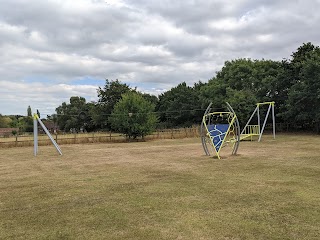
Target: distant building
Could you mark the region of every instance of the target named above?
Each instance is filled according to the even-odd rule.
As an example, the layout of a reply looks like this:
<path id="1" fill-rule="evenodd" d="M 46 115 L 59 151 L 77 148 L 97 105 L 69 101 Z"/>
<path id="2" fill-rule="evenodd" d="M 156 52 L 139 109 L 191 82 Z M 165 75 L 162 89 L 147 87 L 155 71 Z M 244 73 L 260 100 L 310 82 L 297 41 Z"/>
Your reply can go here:
<path id="1" fill-rule="evenodd" d="M 43 124 L 45 125 L 49 132 L 53 133 L 57 133 L 55 132 L 59 131 L 59 128 L 53 121 L 47 120 L 43 120 Z M 39 126 L 38 125 L 39 131 L 40 133 L 44 133 L 43 129 Z"/>
<path id="2" fill-rule="evenodd" d="M 12 134 L 13 136 L 12 132 L 15 131 L 18 133 L 19 129 L 20 128 L 0 128 L 0 136 L 7 137 L 11 136 Z"/>

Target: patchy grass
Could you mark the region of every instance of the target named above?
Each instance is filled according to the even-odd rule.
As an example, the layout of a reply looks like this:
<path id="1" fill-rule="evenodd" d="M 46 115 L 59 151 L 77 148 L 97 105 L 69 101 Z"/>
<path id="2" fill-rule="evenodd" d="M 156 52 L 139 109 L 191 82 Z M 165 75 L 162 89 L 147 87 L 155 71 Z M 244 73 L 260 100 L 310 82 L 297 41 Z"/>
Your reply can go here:
<path id="1" fill-rule="evenodd" d="M 230 149 L 223 149 L 221 160 L 204 156 L 199 139 L 164 140 L 148 142 L 110 144 L 62 145 L 63 156 L 59 156 L 52 146 L 39 146 L 39 156 L 33 157 L 33 147 L 0 149 L 0 239 L 229 239 L 320 239 L 320 137 L 303 135 L 280 135 L 275 141 L 268 136 L 264 136 L 262 142 L 241 142 L 238 156 L 230 156 Z"/>

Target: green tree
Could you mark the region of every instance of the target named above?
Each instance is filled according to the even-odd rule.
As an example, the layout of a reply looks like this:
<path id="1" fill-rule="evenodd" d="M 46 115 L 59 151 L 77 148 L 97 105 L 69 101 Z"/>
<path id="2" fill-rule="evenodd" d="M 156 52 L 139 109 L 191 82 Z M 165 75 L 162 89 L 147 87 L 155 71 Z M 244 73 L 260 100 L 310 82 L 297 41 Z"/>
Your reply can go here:
<path id="1" fill-rule="evenodd" d="M 157 110 L 159 113 L 161 121 L 166 123 L 167 127 L 188 126 L 199 122 L 199 112 L 202 116 L 201 105 L 198 96 L 197 92 L 194 87 L 187 86 L 185 82 L 179 84 L 175 87 L 164 93 L 159 96 L 159 100 Z"/>
<path id="2" fill-rule="evenodd" d="M 92 120 L 90 115 L 89 112 L 89 108 L 87 103 L 86 102 L 85 98 L 76 96 L 74 96 L 70 98 L 70 103 L 63 102 L 62 105 L 57 108 L 56 109 L 57 117 L 57 121 L 59 128 L 65 131 L 74 131 L 87 130 L 88 125 L 90 125 Z"/>
<path id="3" fill-rule="evenodd" d="M 227 61 L 221 71 L 218 72 L 216 77 L 218 81 L 217 82 L 221 84 L 225 84 L 225 87 L 229 87 L 234 90 L 242 90 L 251 91 L 257 98 L 260 102 L 273 100 L 277 96 L 279 91 L 277 83 L 281 72 L 282 66 L 280 62 L 269 60 L 262 60 L 240 59 L 236 59 L 238 60 Z"/>
<path id="4" fill-rule="evenodd" d="M 12 120 L 11 118 L 7 116 L 2 116 L 0 113 L 0 128 L 9 128 L 11 126 Z"/>
<path id="5" fill-rule="evenodd" d="M 18 130 L 21 132 L 32 132 L 33 130 L 33 118 L 30 116 L 17 116 L 17 117 L 11 124 L 12 127 L 16 127 L 20 129 Z"/>
<path id="6" fill-rule="evenodd" d="M 157 105 L 159 100 L 157 96 L 146 93 L 141 93 L 142 97 L 146 99 L 148 101 L 152 103 L 156 106 Z"/>
<path id="7" fill-rule="evenodd" d="M 143 98 L 140 94 L 133 92 L 129 92 L 124 94 L 123 94 L 121 99 L 115 104 L 114 109 L 109 119 L 112 129 L 118 132 L 125 134 L 129 139 L 132 138 L 143 137 L 152 132 L 155 128 L 157 122 L 157 118 L 153 111 L 155 108 L 154 104 L 151 103 Z"/>
<path id="8" fill-rule="evenodd" d="M 92 117 L 95 125 L 99 126 L 102 129 L 109 129 L 110 125 L 108 121 L 108 117 L 111 113 L 113 110 L 116 103 L 122 98 L 122 94 L 132 91 L 135 91 L 135 89 L 131 89 L 127 84 L 121 83 L 118 79 L 114 81 L 109 81 L 107 78 L 105 84 L 104 88 L 99 87 L 97 91 L 99 100 L 95 107 L 91 109 Z"/>
<path id="9" fill-rule="evenodd" d="M 105 86 L 103 88 L 99 87 L 97 91 L 98 91 L 98 94 L 99 102 L 108 105 L 113 109 L 113 106 L 121 99 L 122 95 L 123 94 L 132 90 L 127 84 L 125 84 L 121 83 L 117 78 L 115 81 L 109 81 L 107 78 L 105 84 Z"/>
<path id="10" fill-rule="evenodd" d="M 200 93 L 201 102 L 206 106 L 210 101 L 214 104 L 211 106 L 219 111 L 226 101 L 230 103 L 236 112 L 241 122 L 246 121 L 250 116 L 257 102 L 272 101 L 277 101 L 276 108 L 284 104 L 283 93 L 283 86 L 278 82 L 285 76 L 282 63 L 274 61 L 266 60 L 236 59 L 238 60 L 226 61 L 224 67 L 217 73 L 216 77 L 209 80 L 208 84 L 202 87 Z"/>
<path id="11" fill-rule="evenodd" d="M 227 95 L 226 102 L 228 102 L 232 107 L 236 113 L 237 116 L 242 127 L 244 127 L 244 126 L 254 110 L 256 106 L 257 100 L 256 96 L 250 91 L 246 90 L 235 90 L 227 87 L 226 92 L 227 90 Z"/>
<path id="12" fill-rule="evenodd" d="M 200 88 L 199 99 L 200 97 L 201 106 L 204 110 L 207 107 L 210 102 L 212 102 L 212 108 L 219 110 L 223 106 L 226 101 L 227 95 L 227 89 L 228 85 L 226 81 L 223 79 L 214 77 L 208 81 L 208 83 Z"/>
<path id="13" fill-rule="evenodd" d="M 319 108 L 320 104 L 320 51 L 319 47 L 313 47 L 308 44 L 306 44 L 298 49 L 297 53 L 294 53 L 292 62 L 296 74 L 294 83 L 288 92 L 287 109 L 285 116 L 288 122 L 297 127 L 301 127 L 304 129 L 313 129 L 318 133 L 320 133 L 320 112 Z"/>

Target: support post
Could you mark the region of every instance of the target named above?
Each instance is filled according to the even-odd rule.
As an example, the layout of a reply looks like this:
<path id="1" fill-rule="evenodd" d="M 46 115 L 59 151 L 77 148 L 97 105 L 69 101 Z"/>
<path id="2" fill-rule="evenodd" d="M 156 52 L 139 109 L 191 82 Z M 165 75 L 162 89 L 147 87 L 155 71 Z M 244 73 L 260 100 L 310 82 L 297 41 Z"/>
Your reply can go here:
<path id="1" fill-rule="evenodd" d="M 258 123 L 259 135 L 261 131 L 259 130 L 261 130 L 260 123 L 260 116 L 259 105 L 257 105 L 257 113 Z"/>
<path id="2" fill-rule="evenodd" d="M 35 121 L 39 122 L 40 125 L 43 129 L 55 147 L 57 151 L 58 151 L 61 156 L 62 154 L 62 152 L 60 148 L 51 135 L 46 127 L 36 113 L 35 115 L 34 113 L 34 117 Z M 36 134 L 35 133 L 36 139 L 37 141 L 38 134 Z M 36 132 L 37 133 L 37 129 Z"/>
<path id="3" fill-rule="evenodd" d="M 233 113 L 236 118 L 235 119 L 235 130 L 236 140 L 234 144 L 232 154 L 235 155 L 236 155 L 237 151 L 239 147 L 240 141 L 240 125 L 237 117 L 235 112 L 231 106 L 227 101 L 226 103 L 229 111 Z"/>
<path id="4" fill-rule="evenodd" d="M 38 129 L 37 120 L 35 116 L 34 116 L 33 120 L 34 134 L 34 156 L 36 156 L 38 152 Z"/>
<path id="5" fill-rule="evenodd" d="M 275 115 L 274 106 L 274 102 L 272 105 L 272 114 L 273 128 L 273 136 L 275 140 L 275 133 L 276 135 L 275 130 L 276 132 L 275 127 L 276 127 L 275 120 Z"/>
<path id="6" fill-rule="evenodd" d="M 249 119 L 246 124 L 241 133 L 241 134 L 245 133 L 246 128 L 250 122 L 254 115 L 258 110 L 259 108 L 258 104 L 257 106 Z"/>
<path id="7" fill-rule="evenodd" d="M 269 113 L 270 113 L 270 110 L 272 106 L 270 103 L 265 119 L 259 136 L 258 142 L 262 141 L 261 140 L 262 135 L 267 121 Z"/>
<path id="8" fill-rule="evenodd" d="M 200 135 L 203 148 L 206 155 L 209 156 L 210 154 L 210 152 L 209 152 L 206 140 L 206 133 L 203 131 L 205 130 L 204 127 L 204 120 L 203 118 L 200 128 Z M 211 108 L 212 102 L 211 102 L 208 106 L 204 113 L 204 116 L 209 113 L 209 112 Z"/>

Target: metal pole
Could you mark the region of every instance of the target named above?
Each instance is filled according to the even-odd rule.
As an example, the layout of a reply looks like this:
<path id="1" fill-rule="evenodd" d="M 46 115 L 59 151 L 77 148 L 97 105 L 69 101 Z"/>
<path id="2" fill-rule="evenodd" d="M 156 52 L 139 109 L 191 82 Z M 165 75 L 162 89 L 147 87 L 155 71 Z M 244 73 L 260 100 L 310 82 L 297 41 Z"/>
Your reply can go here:
<path id="1" fill-rule="evenodd" d="M 258 106 L 257 106 L 249 119 L 246 124 L 241 133 L 242 134 L 243 134 L 247 126 L 250 122 L 256 112 L 258 108 Z"/>
<path id="2" fill-rule="evenodd" d="M 259 103 L 257 106 L 257 111 L 258 123 L 259 135 L 260 133 L 260 116 L 259 107 Z"/>
<path id="3" fill-rule="evenodd" d="M 59 152 L 60 155 L 62 155 L 61 149 L 60 148 L 51 135 L 45 126 L 37 115 L 36 114 L 36 118 L 43 129 L 47 135 L 50 139 L 53 144 L 58 152 Z"/>
<path id="4" fill-rule="evenodd" d="M 206 133 L 204 133 L 204 126 L 205 116 L 210 110 L 212 103 L 212 101 L 208 106 L 204 114 L 202 122 L 200 128 L 201 140 L 204 151 L 207 156 L 211 155 L 210 154 L 210 152 L 209 152 L 206 140 Z"/>
<path id="5" fill-rule="evenodd" d="M 37 120 L 35 116 L 34 116 L 33 120 L 34 134 L 34 156 L 36 156 L 38 152 L 38 129 Z"/>
<path id="6" fill-rule="evenodd" d="M 273 128 L 273 136 L 275 140 L 275 126 L 276 128 L 275 119 L 275 115 L 274 106 L 274 102 L 272 105 L 272 114 Z"/>
<path id="7" fill-rule="evenodd" d="M 271 105 L 269 105 L 269 107 L 264 121 L 263 126 L 261 130 L 261 132 L 259 136 L 258 142 L 260 142 L 264 129 L 266 124 L 269 113 L 270 113 Z"/>
<path id="8" fill-rule="evenodd" d="M 237 117 L 233 109 L 229 103 L 227 101 L 226 103 L 229 111 L 233 113 L 236 118 L 235 121 L 235 129 L 236 141 L 233 148 L 232 154 L 234 155 L 236 154 L 239 147 L 240 141 L 240 125 Z"/>

